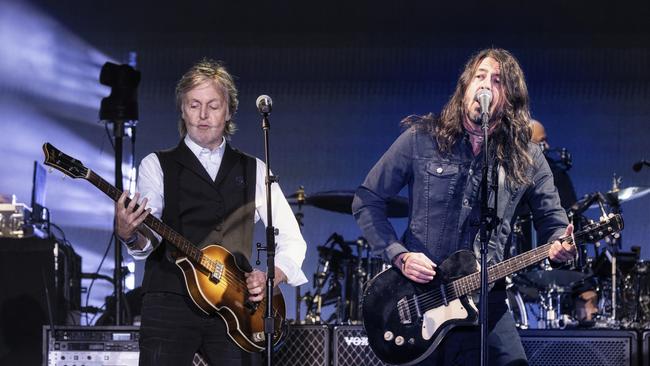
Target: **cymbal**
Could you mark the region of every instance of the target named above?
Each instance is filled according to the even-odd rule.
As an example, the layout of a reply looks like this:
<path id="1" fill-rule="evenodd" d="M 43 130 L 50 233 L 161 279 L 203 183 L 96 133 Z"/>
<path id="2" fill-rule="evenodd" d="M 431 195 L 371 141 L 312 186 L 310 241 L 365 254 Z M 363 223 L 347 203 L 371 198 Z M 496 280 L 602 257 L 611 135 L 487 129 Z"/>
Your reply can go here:
<path id="1" fill-rule="evenodd" d="M 299 197 L 298 192 L 287 197 L 290 204 L 295 205 L 302 204 L 314 206 L 325 210 L 349 214 L 353 214 L 351 207 L 355 192 L 351 190 L 335 190 L 319 192 L 304 196 L 303 202 L 298 201 Z M 394 218 L 407 217 L 409 209 L 407 197 L 396 196 L 390 198 L 387 203 L 387 216 Z"/>
<path id="2" fill-rule="evenodd" d="M 611 191 L 607 194 L 614 194 L 618 198 L 619 202 L 624 202 L 636 199 L 641 197 L 649 193 L 650 193 L 650 187 L 626 187 L 613 192 Z"/>
<path id="3" fill-rule="evenodd" d="M 540 289 L 548 288 L 552 286 L 561 287 L 568 287 L 588 276 L 583 273 L 577 271 L 554 269 L 552 270 L 536 270 L 518 274 L 518 284 L 524 286 L 531 285 Z"/>
<path id="4" fill-rule="evenodd" d="M 625 202 L 637 199 L 650 193 L 650 187 L 627 187 L 614 191 L 610 191 L 606 193 L 595 192 L 593 193 L 587 194 L 581 199 L 576 202 L 569 210 L 574 212 L 575 214 L 579 214 L 588 209 L 599 207 L 599 202 L 612 206 L 616 206 Z"/>

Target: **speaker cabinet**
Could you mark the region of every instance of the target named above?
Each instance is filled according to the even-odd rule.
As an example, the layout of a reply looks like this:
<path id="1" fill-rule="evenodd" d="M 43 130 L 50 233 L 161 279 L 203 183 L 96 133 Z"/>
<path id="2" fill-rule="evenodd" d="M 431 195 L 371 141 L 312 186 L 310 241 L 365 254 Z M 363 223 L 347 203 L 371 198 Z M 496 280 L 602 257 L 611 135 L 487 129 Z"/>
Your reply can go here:
<path id="1" fill-rule="evenodd" d="M 330 332 L 327 325 L 289 325 L 287 331 L 286 337 L 280 346 L 275 350 L 273 364 L 281 366 L 292 366 L 296 365 L 307 366 L 329 366 L 330 358 L 329 359 L 330 345 L 329 336 Z"/>
<path id="2" fill-rule="evenodd" d="M 41 333 L 42 325 L 50 323 L 47 298 L 49 297 L 54 324 L 78 323 L 80 304 L 80 285 L 81 259 L 70 247 L 60 244 L 53 240 L 33 237 L 20 239 L 8 238 L 0 238 L 0 356 L 0 365 L 40 365 L 42 341 Z M 55 248 L 58 248 L 55 256 Z"/>
<path id="3" fill-rule="evenodd" d="M 638 353 L 637 334 L 633 331 L 605 330 L 520 330 L 522 343 L 531 366 L 545 366 L 549 365 L 558 366 L 636 366 L 638 362 Z"/>
<path id="4" fill-rule="evenodd" d="M 345 325 L 334 327 L 333 336 L 333 366 L 352 366 L 363 365 L 367 366 L 386 365 L 379 360 L 370 347 L 368 343 L 368 339 L 366 333 L 361 325 Z"/>

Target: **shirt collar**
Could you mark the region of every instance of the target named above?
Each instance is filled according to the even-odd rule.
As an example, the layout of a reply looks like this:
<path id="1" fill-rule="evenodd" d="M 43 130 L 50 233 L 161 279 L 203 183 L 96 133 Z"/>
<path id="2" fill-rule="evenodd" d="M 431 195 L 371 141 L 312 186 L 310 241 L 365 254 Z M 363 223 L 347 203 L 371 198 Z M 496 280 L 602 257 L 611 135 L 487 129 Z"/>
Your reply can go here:
<path id="1" fill-rule="evenodd" d="M 225 148 L 226 140 L 223 136 L 222 141 L 220 145 L 216 148 L 214 150 L 210 150 L 202 147 L 192 140 L 188 134 L 186 134 L 184 140 L 187 147 L 191 150 L 194 155 L 198 157 L 202 152 L 209 152 L 210 155 L 217 154 L 223 154 Z"/>

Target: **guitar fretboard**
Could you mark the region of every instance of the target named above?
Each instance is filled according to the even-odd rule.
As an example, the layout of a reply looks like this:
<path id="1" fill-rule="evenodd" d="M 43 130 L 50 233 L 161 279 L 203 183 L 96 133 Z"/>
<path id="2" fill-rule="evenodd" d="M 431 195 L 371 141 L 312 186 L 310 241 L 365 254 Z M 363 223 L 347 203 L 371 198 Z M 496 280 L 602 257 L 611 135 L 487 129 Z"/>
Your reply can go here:
<path id="1" fill-rule="evenodd" d="M 193 262 L 202 266 L 206 270 L 210 272 L 215 271 L 217 263 L 202 254 L 204 253 L 189 241 L 167 225 L 151 214 L 148 214 L 143 222 L 176 248 Z M 115 201 L 121 196 L 122 192 L 88 168 L 87 180 Z M 132 199 L 127 198 L 127 205 Z"/>
<path id="2" fill-rule="evenodd" d="M 548 243 L 523 254 L 510 258 L 488 268 L 488 280 L 489 284 L 541 261 L 547 257 L 552 243 Z M 480 288 L 480 271 L 456 280 L 451 283 L 458 297 L 472 293 Z M 571 236 L 563 240 L 571 242 Z"/>

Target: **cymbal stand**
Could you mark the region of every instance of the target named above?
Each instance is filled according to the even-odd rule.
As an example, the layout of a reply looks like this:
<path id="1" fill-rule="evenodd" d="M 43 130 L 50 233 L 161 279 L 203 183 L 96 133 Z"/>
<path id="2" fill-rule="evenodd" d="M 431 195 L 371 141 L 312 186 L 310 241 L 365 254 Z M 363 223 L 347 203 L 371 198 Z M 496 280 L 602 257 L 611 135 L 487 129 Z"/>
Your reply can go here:
<path id="1" fill-rule="evenodd" d="M 617 282 L 617 265 L 616 256 L 611 254 L 607 249 L 606 254 L 611 263 L 612 290 L 611 296 L 612 306 L 612 310 L 611 321 L 615 323 L 617 318 L 616 314 L 617 304 L 616 300 Z"/>
<path id="2" fill-rule="evenodd" d="M 373 272 L 372 263 L 371 253 L 371 249 L 369 244 L 365 238 L 361 237 L 357 240 L 363 242 L 366 258 L 366 267 L 365 280 L 366 282 L 370 280 Z"/>
<path id="3" fill-rule="evenodd" d="M 304 225 L 303 221 L 304 215 L 301 210 L 302 206 L 305 202 L 306 197 L 305 195 L 304 186 L 301 185 L 297 191 L 297 195 L 298 211 L 294 215 L 298 224 L 300 230 L 302 233 L 302 228 Z M 302 299 L 300 286 L 295 286 L 295 297 L 296 301 L 295 320 L 296 322 L 300 322 L 301 316 L 301 303 Z"/>
<path id="4" fill-rule="evenodd" d="M 358 238 L 355 243 L 357 248 L 357 254 L 356 267 L 353 275 L 355 280 L 354 296 L 355 300 L 353 305 L 350 309 L 350 320 L 354 323 L 361 321 L 363 287 L 367 279 L 370 268 L 369 269 L 370 261 L 368 255 L 369 251 L 366 251 L 366 263 L 368 268 L 364 270 L 363 263 L 364 251 L 367 247 L 367 244 L 363 238 Z"/>
<path id="5" fill-rule="evenodd" d="M 330 264 L 330 260 L 328 259 L 324 262 L 322 271 L 317 271 L 314 275 L 314 289 L 313 294 L 307 293 L 304 297 L 307 303 L 307 306 L 305 318 L 308 323 L 319 323 L 321 320 L 320 316 L 322 307 L 322 290 L 331 273 L 329 269 Z"/>
<path id="6" fill-rule="evenodd" d="M 332 272 L 330 268 L 331 262 L 333 259 L 331 254 L 323 256 L 322 271 L 317 270 L 314 274 L 314 288 L 313 295 L 308 292 L 303 298 L 307 304 L 306 314 L 305 318 L 308 323 L 319 323 L 321 320 L 320 316 L 322 307 L 322 291 L 325 284 L 329 278 Z M 328 245 L 331 250 L 337 242 L 330 237 Z M 321 265 L 321 263 L 319 259 L 319 269 Z"/>

